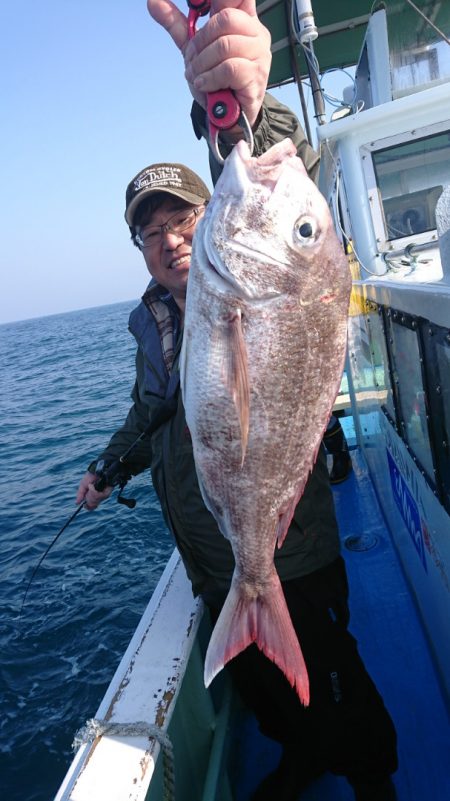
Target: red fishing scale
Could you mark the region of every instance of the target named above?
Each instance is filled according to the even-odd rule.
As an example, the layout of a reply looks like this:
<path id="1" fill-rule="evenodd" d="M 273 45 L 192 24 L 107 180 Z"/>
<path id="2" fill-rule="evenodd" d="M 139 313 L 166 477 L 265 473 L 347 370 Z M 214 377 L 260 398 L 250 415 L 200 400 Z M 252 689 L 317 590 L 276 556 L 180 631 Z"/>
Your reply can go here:
<path id="1" fill-rule="evenodd" d="M 219 150 L 219 135 L 221 131 L 229 130 L 237 124 L 241 125 L 252 154 L 254 145 L 252 130 L 248 120 L 232 90 L 226 89 L 207 93 L 207 111 L 210 141 L 215 157 L 222 164 L 224 160 Z M 211 5 L 210 0 L 187 0 L 189 8 L 188 17 L 188 36 L 190 40 L 196 35 L 196 25 L 199 18 L 209 13 Z"/>

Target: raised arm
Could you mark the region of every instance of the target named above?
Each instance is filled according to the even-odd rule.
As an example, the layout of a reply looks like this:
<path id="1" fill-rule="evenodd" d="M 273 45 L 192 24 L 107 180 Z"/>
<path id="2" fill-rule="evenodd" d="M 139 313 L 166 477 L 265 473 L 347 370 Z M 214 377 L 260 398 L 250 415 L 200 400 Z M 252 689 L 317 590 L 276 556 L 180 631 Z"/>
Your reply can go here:
<path id="1" fill-rule="evenodd" d="M 307 142 L 302 126 L 293 112 L 266 92 L 271 62 L 270 35 L 267 29 L 260 23 L 256 14 L 255 0 L 212 0 L 211 9 L 212 16 L 189 42 L 187 16 L 170 0 L 146 0 L 151 15 L 170 35 L 185 58 L 185 75 L 194 98 L 192 113 L 193 127 L 198 138 L 204 137 L 209 143 L 208 128 L 205 117 L 206 102 L 204 93 L 230 88 L 234 91 L 253 129 L 254 135 L 254 155 L 258 156 L 283 138 L 289 137 L 293 140 L 311 178 L 317 180 L 319 164 L 319 156 Z M 220 151 L 225 157 L 237 139 L 242 137 L 242 131 L 236 128 L 220 136 Z M 210 153 L 210 165 L 213 182 L 218 180 L 222 167 Z"/>
<path id="2" fill-rule="evenodd" d="M 256 13 L 255 0 L 212 0 L 210 16 L 189 42 L 186 4 L 186 14 L 170 0 L 147 0 L 148 12 L 170 35 L 183 56 L 185 64 L 185 76 L 194 99 L 206 109 L 205 93 L 225 89 L 233 90 L 252 127 L 258 122 L 271 64 L 270 39 L 269 31 L 260 22 Z"/>

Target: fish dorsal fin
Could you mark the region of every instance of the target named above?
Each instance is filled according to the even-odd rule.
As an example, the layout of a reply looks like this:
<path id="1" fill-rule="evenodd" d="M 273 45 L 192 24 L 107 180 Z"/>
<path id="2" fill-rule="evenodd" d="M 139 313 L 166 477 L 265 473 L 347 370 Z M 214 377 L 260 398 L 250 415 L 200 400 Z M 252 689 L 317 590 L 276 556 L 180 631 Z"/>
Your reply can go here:
<path id="1" fill-rule="evenodd" d="M 248 440 L 249 424 L 249 410 L 250 398 L 247 349 L 242 328 L 242 316 L 241 309 L 237 308 L 234 312 L 229 315 L 227 333 L 227 372 L 226 379 L 229 390 L 237 411 L 240 426 L 241 438 L 241 467 L 244 462 Z"/>

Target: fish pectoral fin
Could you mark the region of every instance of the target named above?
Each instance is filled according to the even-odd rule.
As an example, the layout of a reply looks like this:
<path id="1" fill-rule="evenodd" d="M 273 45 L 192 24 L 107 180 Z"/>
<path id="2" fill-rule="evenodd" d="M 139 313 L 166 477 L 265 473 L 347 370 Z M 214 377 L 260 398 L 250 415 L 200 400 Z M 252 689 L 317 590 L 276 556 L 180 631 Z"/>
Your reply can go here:
<path id="1" fill-rule="evenodd" d="M 226 382 L 238 414 L 241 436 L 241 467 L 244 461 L 248 442 L 250 393 L 249 384 L 247 349 L 242 328 L 242 314 L 239 308 L 228 317 L 227 336 L 227 347 Z"/>
<path id="2" fill-rule="evenodd" d="M 227 662 L 253 643 L 271 660 L 278 666 L 297 693 L 301 702 L 306 706 L 309 704 L 309 683 L 307 671 L 299 642 L 292 623 L 278 576 L 275 571 L 266 593 L 259 595 L 250 595 L 246 593 L 244 583 L 234 577 L 230 590 L 212 634 L 205 659 L 204 679 L 206 688 Z"/>

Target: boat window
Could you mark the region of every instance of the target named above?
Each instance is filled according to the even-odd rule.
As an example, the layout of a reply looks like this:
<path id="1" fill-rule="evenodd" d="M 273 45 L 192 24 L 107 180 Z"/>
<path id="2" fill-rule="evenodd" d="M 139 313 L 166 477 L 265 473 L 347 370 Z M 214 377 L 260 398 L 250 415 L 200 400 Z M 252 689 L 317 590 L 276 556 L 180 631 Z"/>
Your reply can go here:
<path id="1" fill-rule="evenodd" d="M 443 185 L 450 182 L 450 132 L 446 131 L 435 135 L 407 142 L 373 152 L 372 157 L 378 191 L 382 206 L 386 239 L 390 241 L 427 232 L 436 229 L 435 214 L 436 204 L 443 190 Z"/>
<path id="2" fill-rule="evenodd" d="M 443 487 L 447 501 L 447 505 L 450 505 L 450 445 L 449 441 L 450 431 L 450 340 L 447 332 L 445 345 L 437 343 L 436 347 L 437 363 L 437 369 L 440 382 L 435 388 L 442 402 L 442 416 L 440 420 L 439 452 L 440 456 L 441 472 Z"/>
<path id="3" fill-rule="evenodd" d="M 450 343 L 444 344 L 437 344 L 436 348 L 437 362 L 437 368 L 440 380 L 440 384 L 436 388 L 442 397 L 443 413 L 444 418 L 443 422 L 447 433 L 450 433 Z M 448 436 L 445 441 L 448 443 Z"/>
<path id="4" fill-rule="evenodd" d="M 428 87 L 442 83 L 450 78 L 450 49 L 444 39 L 412 6 L 407 0 L 395 0 L 387 3 L 388 35 L 392 90 L 394 98 L 404 96 Z M 450 32 L 450 4 L 446 1 L 426 4 L 435 25 L 448 36 Z"/>
<path id="5" fill-rule="evenodd" d="M 444 507 L 450 512 L 450 328 L 439 326 L 426 319 L 383 306 L 380 312 L 378 325 L 374 314 L 370 316 L 371 346 L 374 362 L 380 361 L 380 369 L 376 376 L 379 385 L 384 378 L 386 387 L 385 397 L 381 404 L 381 408 L 406 444 L 411 455 Z"/>
<path id="6" fill-rule="evenodd" d="M 427 474 L 429 479 L 434 483 L 434 469 L 430 441 L 428 423 L 428 411 L 422 369 L 422 360 L 418 335 L 417 320 L 410 316 L 394 311 L 390 317 L 390 327 L 389 338 L 391 362 L 397 402 L 397 419 L 399 423 L 401 436 L 408 445 L 410 450 Z"/>
<path id="7" fill-rule="evenodd" d="M 390 418 L 392 423 L 396 421 L 396 416 L 393 393 L 389 370 L 389 363 L 385 340 L 383 319 L 381 313 L 383 307 L 379 307 L 377 315 L 372 313 L 367 315 L 367 324 L 371 348 L 372 359 L 374 374 L 374 382 L 378 392 L 378 397 L 382 407 Z"/>
<path id="8" fill-rule="evenodd" d="M 428 392 L 430 403 L 431 423 L 433 444 L 438 475 L 438 484 L 445 507 L 450 511 L 450 329 L 425 321 L 422 328 L 425 361 L 428 378 Z"/>

